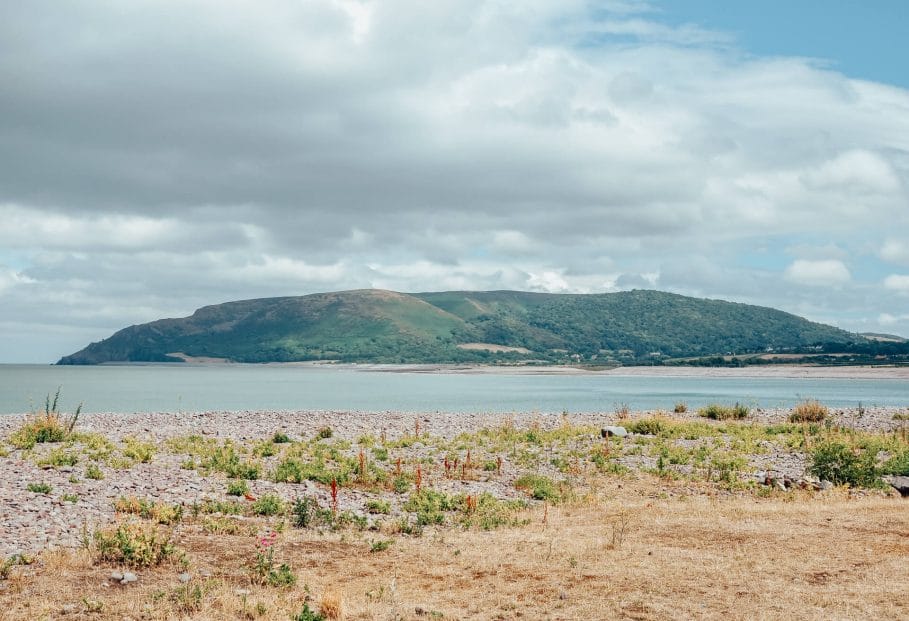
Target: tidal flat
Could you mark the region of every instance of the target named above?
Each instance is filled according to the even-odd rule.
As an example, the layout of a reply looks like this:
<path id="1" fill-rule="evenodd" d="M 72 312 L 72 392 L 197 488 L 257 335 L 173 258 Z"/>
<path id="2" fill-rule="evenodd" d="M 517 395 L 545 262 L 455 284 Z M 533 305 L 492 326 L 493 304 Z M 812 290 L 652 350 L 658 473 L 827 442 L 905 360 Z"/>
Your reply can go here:
<path id="1" fill-rule="evenodd" d="M 69 416 L 55 412 L 0 417 L 0 560 L 4 559 L 0 592 L 5 618 L 168 619 L 445 619 L 906 618 L 909 608 L 902 595 L 909 571 L 908 503 L 887 480 L 909 472 L 909 408 L 890 407 L 834 409 L 806 401 L 803 408 L 752 409 L 725 404 L 695 412 L 680 401 L 672 411 L 543 414 L 269 411 L 81 415 L 68 430 Z"/>

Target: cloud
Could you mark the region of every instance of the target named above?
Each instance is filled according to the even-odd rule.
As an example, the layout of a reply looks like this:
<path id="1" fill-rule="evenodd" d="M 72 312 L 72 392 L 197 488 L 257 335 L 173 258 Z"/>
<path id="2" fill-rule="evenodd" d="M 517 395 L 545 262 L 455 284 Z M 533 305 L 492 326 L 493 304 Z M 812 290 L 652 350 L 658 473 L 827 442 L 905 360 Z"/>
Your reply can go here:
<path id="1" fill-rule="evenodd" d="M 80 339 L 96 340 L 127 324 L 189 313 L 197 306 L 234 299 L 373 286 L 405 290 L 526 288 L 545 291 L 596 291 L 645 286 L 774 306 L 858 328 L 897 311 L 904 299 L 877 261 L 909 266 L 909 248 L 897 232 L 909 229 L 909 92 L 847 77 L 804 59 L 749 55 L 726 33 L 664 23 L 657 3 L 617 0 L 593 5 L 583 0 L 530 0 L 520 5 L 482 0 L 424 2 L 343 0 L 131 3 L 118 8 L 76 0 L 37 0 L 0 7 L 0 264 L 3 334 L 58 334 L 62 356 Z M 16 361 L 32 354 L 19 338 L 0 336 L 0 352 Z M 763 247 L 761 263 L 748 255 Z"/>
<path id="2" fill-rule="evenodd" d="M 909 275 L 891 274 L 884 279 L 884 287 L 902 294 L 909 294 Z"/>
<path id="3" fill-rule="evenodd" d="M 832 259 L 828 260 L 800 260 L 795 261 L 786 268 L 785 273 L 786 278 L 795 283 L 811 286 L 839 286 L 848 282 L 851 278 L 850 272 L 842 261 Z"/>

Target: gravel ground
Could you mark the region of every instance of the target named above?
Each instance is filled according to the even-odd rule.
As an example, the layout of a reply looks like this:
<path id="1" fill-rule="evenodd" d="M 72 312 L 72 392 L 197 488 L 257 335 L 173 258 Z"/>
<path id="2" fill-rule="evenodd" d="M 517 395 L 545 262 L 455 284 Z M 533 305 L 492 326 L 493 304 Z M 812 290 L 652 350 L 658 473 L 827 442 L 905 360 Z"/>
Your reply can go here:
<path id="1" fill-rule="evenodd" d="M 122 495 L 188 505 L 206 498 L 225 500 L 225 478 L 221 473 L 203 477 L 197 470 L 180 469 L 184 456 L 170 454 L 160 447 L 152 461 L 124 469 L 104 468 L 104 480 L 85 479 L 86 458 L 72 467 L 42 469 L 34 460 L 5 444 L 9 454 L 0 458 L 0 559 L 17 552 L 33 552 L 52 546 L 78 546 L 84 531 L 114 519 L 113 502 Z M 130 436 L 159 444 L 168 438 L 193 434 L 238 441 L 269 438 L 278 430 L 295 439 L 312 437 L 321 427 L 331 426 L 335 437 L 353 441 L 365 434 L 380 435 L 383 431 L 390 440 L 412 432 L 417 420 L 422 432 L 450 439 L 459 434 L 501 424 L 508 417 L 520 428 L 535 423 L 546 429 L 561 424 L 562 416 L 532 413 L 498 414 L 418 414 L 394 412 L 272 411 L 218 412 L 126 414 L 84 414 L 79 420 L 78 431 L 100 433 L 114 441 Z M 519 468 L 507 462 L 501 476 L 493 478 L 480 473 L 477 480 L 463 481 L 441 479 L 428 482 L 449 492 L 479 493 L 486 490 L 503 499 L 520 495 L 511 484 Z M 868 431 L 888 431 L 900 425 L 892 416 L 907 409 L 876 407 L 859 412 L 852 410 L 830 412 L 834 423 Z M 754 470 L 772 472 L 796 478 L 805 472 L 805 455 L 775 449 L 752 458 L 750 465 Z M 261 480 L 249 482 L 253 496 L 273 491 L 288 499 L 310 494 L 327 506 L 328 491 L 317 483 L 286 484 Z M 601 426 L 618 422 L 615 412 L 570 413 L 571 423 Z M 361 512 L 368 493 L 344 487 L 340 495 L 340 509 Z M 753 410 L 751 420 L 760 423 L 785 422 L 789 410 Z M 24 415 L 0 416 L 0 438 L 5 438 L 23 423 Z M 54 490 L 48 494 L 28 492 L 27 485 L 38 482 L 47 482 Z M 405 450 L 408 459 L 430 454 L 419 442 Z M 632 467 L 653 467 L 650 458 L 624 459 Z M 695 412 L 668 415 L 680 419 L 700 419 Z M 34 453 L 40 456 L 52 450 L 50 445 L 38 445 Z M 62 498 L 65 493 L 79 496 L 75 503 Z M 635 413 L 632 417 L 646 416 L 650 413 Z"/>

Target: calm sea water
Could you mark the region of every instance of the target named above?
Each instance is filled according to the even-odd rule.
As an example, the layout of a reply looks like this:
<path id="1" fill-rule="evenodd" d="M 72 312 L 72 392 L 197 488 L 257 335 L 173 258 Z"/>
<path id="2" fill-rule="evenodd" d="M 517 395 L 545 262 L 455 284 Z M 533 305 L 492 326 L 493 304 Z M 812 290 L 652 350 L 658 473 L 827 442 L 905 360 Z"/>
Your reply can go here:
<path id="1" fill-rule="evenodd" d="M 742 402 L 755 407 L 789 406 L 805 398 L 817 398 L 829 406 L 842 407 L 859 404 L 909 406 L 909 381 L 896 379 L 815 379 L 673 377 L 601 375 L 566 376 L 550 375 L 489 375 L 402 373 L 286 366 L 241 365 L 136 365 L 81 367 L 38 365 L 0 365 L 0 414 L 25 412 L 43 406 L 45 395 L 61 386 L 61 406 L 70 411 L 81 401 L 86 412 L 136 412 L 271 409 L 319 409 L 428 412 L 611 411 L 620 403 L 635 409 L 669 408 L 680 400 L 695 408 L 711 402 Z"/>

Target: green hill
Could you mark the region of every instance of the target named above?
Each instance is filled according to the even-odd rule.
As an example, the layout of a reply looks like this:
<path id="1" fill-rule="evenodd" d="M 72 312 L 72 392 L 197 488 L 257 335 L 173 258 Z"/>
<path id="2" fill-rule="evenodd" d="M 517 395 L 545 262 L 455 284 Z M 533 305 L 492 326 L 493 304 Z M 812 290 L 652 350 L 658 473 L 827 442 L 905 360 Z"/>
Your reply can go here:
<path id="1" fill-rule="evenodd" d="M 221 358 L 239 362 L 277 362 L 315 360 L 338 360 L 352 362 L 477 362 L 518 360 L 620 362 L 767 351 L 809 351 L 866 341 L 863 337 L 769 308 L 648 291 L 636 291 L 600 294 L 552 294 L 509 291 L 405 294 L 379 290 L 353 291 L 240 301 L 204 307 L 185 318 L 162 320 L 126 328 L 61 360 L 59 364 L 92 364 L 128 361 L 174 361 L 183 356 Z"/>

